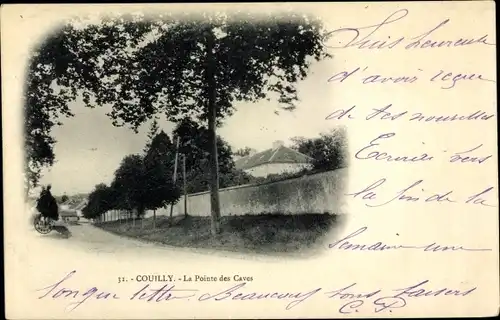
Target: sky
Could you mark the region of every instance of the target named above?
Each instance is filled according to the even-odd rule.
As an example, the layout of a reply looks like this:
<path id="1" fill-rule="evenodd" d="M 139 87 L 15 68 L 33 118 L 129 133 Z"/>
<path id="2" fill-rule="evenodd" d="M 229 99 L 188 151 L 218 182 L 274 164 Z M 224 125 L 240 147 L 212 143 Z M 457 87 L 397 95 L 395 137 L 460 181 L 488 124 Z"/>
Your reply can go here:
<path id="1" fill-rule="evenodd" d="M 137 133 L 126 127 L 114 127 L 106 114 L 109 110 L 105 107 L 92 109 L 84 107 L 82 101 L 74 101 L 70 106 L 75 116 L 64 120 L 63 125 L 54 128 L 53 135 L 57 142 L 54 149 L 57 162 L 42 174 L 41 185 L 51 184 L 54 194 L 70 194 L 90 192 L 97 183 L 110 183 L 114 173 L 123 157 L 130 154 L 141 153 L 147 140 L 149 123 L 145 123 Z M 224 122 L 217 134 L 227 141 L 233 149 L 248 147 L 261 151 L 271 147 L 274 141 L 282 140 L 287 144 L 290 138 L 297 136 L 313 137 L 328 129 L 329 125 L 324 121 L 328 107 L 325 103 L 331 93 L 331 89 L 326 81 L 331 73 L 328 67 L 330 62 L 317 62 L 312 65 L 308 78 L 297 84 L 300 100 L 295 111 L 279 111 L 279 116 L 274 112 L 280 108 L 278 102 L 264 100 L 254 103 L 239 103 L 235 105 L 236 112 Z M 174 125 L 161 117 L 159 124 L 161 129 L 170 134 Z"/>

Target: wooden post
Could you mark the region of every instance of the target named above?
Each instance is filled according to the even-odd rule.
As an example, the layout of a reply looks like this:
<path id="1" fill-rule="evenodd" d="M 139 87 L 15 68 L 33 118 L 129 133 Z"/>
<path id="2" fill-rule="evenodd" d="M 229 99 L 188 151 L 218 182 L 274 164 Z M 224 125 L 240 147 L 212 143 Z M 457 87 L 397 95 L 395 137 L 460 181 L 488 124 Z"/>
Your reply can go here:
<path id="1" fill-rule="evenodd" d="M 135 216 L 133 212 L 132 216 L 133 222 L 133 227 L 137 226 L 136 225 L 136 219 L 138 215 L 138 210 L 135 214 Z"/>
<path id="2" fill-rule="evenodd" d="M 156 227 L 156 210 L 157 209 L 153 210 L 153 229 L 157 228 Z"/>
<path id="3" fill-rule="evenodd" d="M 178 135 L 176 145 L 176 150 L 174 166 L 173 183 L 175 186 L 177 175 L 178 158 L 179 152 L 179 148 L 180 138 Z M 173 204 L 171 204 L 170 209 L 170 221 L 172 221 L 173 215 Z"/>
<path id="4" fill-rule="evenodd" d="M 184 201 L 184 214 L 186 218 L 188 214 L 187 211 L 187 192 L 186 173 L 186 156 L 187 155 L 183 154 L 183 183 Z"/>

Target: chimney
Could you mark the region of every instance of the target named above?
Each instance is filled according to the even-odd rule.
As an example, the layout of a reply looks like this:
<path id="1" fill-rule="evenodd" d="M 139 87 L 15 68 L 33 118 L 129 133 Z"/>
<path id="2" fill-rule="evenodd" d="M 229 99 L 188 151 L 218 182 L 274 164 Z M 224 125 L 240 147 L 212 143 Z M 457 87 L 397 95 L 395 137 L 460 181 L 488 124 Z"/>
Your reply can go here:
<path id="1" fill-rule="evenodd" d="M 273 149 L 276 149 L 284 145 L 284 142 L 281 140 L 276 140 L 278 141 L 274 141 L 272 147 L 273 145 Z"/>

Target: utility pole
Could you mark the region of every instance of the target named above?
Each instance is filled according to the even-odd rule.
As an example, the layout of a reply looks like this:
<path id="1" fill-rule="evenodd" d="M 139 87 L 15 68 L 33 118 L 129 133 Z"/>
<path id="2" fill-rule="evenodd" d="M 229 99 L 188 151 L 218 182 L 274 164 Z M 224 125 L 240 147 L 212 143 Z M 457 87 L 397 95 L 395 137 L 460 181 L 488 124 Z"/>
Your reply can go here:
<path id="1" fill-rule="evenodd" d="M 177 174 L 178 161 L 179 149 L 180 138 L 178 135 L 176 143 L 176 150 L 174 166 L 173 183 L 175 187 L 176 182 Z M 171 204 L 170 209 L 170 220 L 172 223 L 173 213 L 173 204 Z"/>
<path id="2" fill-rule="evenodd" d="M 187 155 L 183 154 L 183 184 L 184 202 L 184 214 L 186 218 L 188 214 L 187 211 L 187 192 L 186 173 L 186 156 Z"/>

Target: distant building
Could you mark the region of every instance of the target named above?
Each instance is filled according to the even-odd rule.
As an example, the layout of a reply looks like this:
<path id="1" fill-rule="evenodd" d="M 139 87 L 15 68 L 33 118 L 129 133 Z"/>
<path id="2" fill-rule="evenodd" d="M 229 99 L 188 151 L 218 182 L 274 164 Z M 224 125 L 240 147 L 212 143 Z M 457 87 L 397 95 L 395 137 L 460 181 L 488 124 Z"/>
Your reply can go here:
<path id="1" fill-rule="evenodd" d="M 88 202 L 87 199 L 83 199 L 78 203 L 77 204 L 73 209 L 76 211 L 78 216 L 80 217 L 84 216 L 83 215 L 82 211 L 85 206 L 86 206 Z"/>
<path id="2" fill-rule="evenodd" d="M 80 219 L 76 212 L 68 210 L 61 209 L 59 213 L 61 219 L 66 222 L 71 223 L 75 223 L 79 221 Z"/>
<path id="3" fill-rule="evenodd" d="M 311 163 L 313 159 L 306 155 L 285 146 L 284 146 L 283 141 L 274 141 L 272 148 L 237 159 L 235 163 L 236 168 L 256 177 L 266 177 L 272 174 L 292 173 L 297 172 L 303 169 L 312 167 Z"/>
<path id="4" fill-rule="evenodd" d="M 87 199 L 70 199 L 60 205 L 60 215 L 63 220 L 67 222 L 75 222 L 79 221 L 82 216 L 82 210 L 85 206 L 87 203 Z"/>

